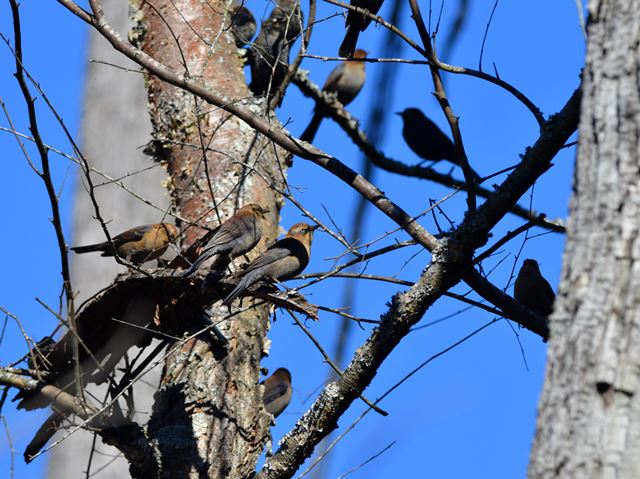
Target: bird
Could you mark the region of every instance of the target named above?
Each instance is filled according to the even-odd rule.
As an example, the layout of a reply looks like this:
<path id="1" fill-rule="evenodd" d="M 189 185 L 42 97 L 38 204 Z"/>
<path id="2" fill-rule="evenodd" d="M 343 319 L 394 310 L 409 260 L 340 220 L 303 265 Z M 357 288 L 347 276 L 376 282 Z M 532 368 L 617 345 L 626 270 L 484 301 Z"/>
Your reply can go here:
<path id="1" fill-rule="evenodd" d="M 278 368 L 273 374 L 262 382 L 264 386 L 263 404 L 266 410 L 275 417 L 279 416 L 286 408 L 290 402 L 292 396 L 291 373 L 285 368 Z"/>
<path id="2" fill-rule="evenodd" d="M 250 52 L 249 59 L 251 74 L 251 81 L 250 88 L 255 95 L 271 95 L 276 91 L 287 75 L 289 63 L 289 55 L 291 46 L 302 30 L 302 14 L 299 4 L 299 0 L 279 0 L 269 17 L 263 24 L 258 36 L 252 46 Z"/>
<path id="3" fill-rule="evenodd" d="M 332 70 L 322 89 L 324 92 L 335 93 L 338 101 L 344 106 L 348 105 L 358 94 L 362 88 L 366 79 L 365 68 L 365 62 L 361 61 L 346 61 L 341 63 Z M 312 142 L 323 119 L 326 115 L 325 109 L 318 104 L 315 109 L 312 119 L 302 135 L 300 140 Z M 366 57 L 367 53 L 366 51 L 359 49 L 355 51 L 353 58 L 362 59 Z"/>
<path id="4" fill-rule="evenodd" d="M 159 223 L 155 224 L 145 225 L 135 227 L 113 237 L 112 244 L 108 241 L 91 245 L 71 247 L 71 250 L 78 254 L 82 254 L 90 252 L 102 252 L 101 256 L 107 257 L 116 255 L 129 261 L 134 264 L 139 265 L 145 262 L 158 258 L 163 255 L 170 243 L 176 240 L 179 235 L 179 230 L 175 225 L 168 223 Z"/>
<path id="5" fill-rule="evenodd" d="M 369 17 L 361 14 L 353 10 L 349 10 L 346 20 L 346 31 L 344 39 L 339 48 L 339 54 L 340 56 L 349 58 L 353 56 L 360 32 L 364 31 L 373 20 Z M 383 3 L 383 0 L 350 0 L 350 5 L 356 7 L 368 10 L 371 14 L 376 15 Z"/>
<path id="6" fill-rule="evenodd" d="M 533 259 L 525 259 L 520 269 L 514 285 L 514 298 L 519 302 L 533 311 L 547 318 L 552 312 L 555 294 L 550 284 L 541 274 L 537 261 Z"/>
<path id="7" fill-rule="evenodd" d="M 284 26 L 285 39 L 289 42 L 293 42 L 301 33 L 303 28 L 303 15 L 300 6 L 300 0 L 277 0 L 275 7 L 271 13 L 270 17 L 278 19 Z"/>
<path id="8" fill-rule="evenodd" d="M 242 5 L 233 5 L 230 10 L 231 30 L 235 39 L 237 47 L 241 47 L 250 43 L 256 32 L 256 21 L 253 15 L 249 9 Z"/>
<path id="9" fill-rule="evenodd" d="M 235 215 L 225 221 L 205 245 L 202 253 L 184 273 L 182 277 L 187 277 L 194 273 L 204 262 L 211 258 L 215 258 L 211 263 L 211 270 L 219 270 L 224 263 L 224 267 L 232 260 L 252 250 L 260 241 L 262 234 L 262 222 L 269 210 L 257 204 L 251 203 L 240 208 Z"/>
<path id="10" fill-rule="evenodd" d="M 403 123 L 403 127 L 402 134 L 405 141 L 409 147 L 415 154 L 424 159 L 436 162 L 444 159 L 458 165 L 454 144 L 444 132 L 432 121 L 424 115 L 422 111 L 416 108 L 406 108 L 405 110 L 395 113 L 401 116 Z"/>
<path id="11" fill-rule="evenodd" d="M 304 270 L 310 260 L 310 250 L 314 231 L 319 225 L 312 226 L 305 223 L 297 223 L 290 228 L 285 237 L 274 244 L 248 265 L 236 287 L 224 299 L 222 304 L 228 306 L 249 287 L 261 280 L 266 279 L 280 281 L 290 279 Z"/>
<path id="12" fill-rule="evenodd" d="M 45 421 L 40 427 L 24 451 L 23 456 L 26 463 L 30 463 L 62 425 L 65 417 L 64 415 L 54 411 Z"/>

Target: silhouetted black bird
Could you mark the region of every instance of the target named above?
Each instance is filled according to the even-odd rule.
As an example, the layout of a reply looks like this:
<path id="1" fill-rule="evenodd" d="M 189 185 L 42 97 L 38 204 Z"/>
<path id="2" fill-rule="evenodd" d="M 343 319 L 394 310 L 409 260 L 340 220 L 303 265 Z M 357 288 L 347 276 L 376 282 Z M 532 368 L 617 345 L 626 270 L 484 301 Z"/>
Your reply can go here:
<path id="1" fill-rule="evenodd" d="M 250 87 L 254 94 L 258 95 L 271 94 L 276 91 L 285 78 L 289 64 L 290 47 L 302 30 L 302 13 L 299 6 L 299 0 L 279 0 L 267 20 L 263 22 L 261 30 L 251 48 L 249 57 L 252 79 Z"/>
<path id="2" fill-rule="evenodd" d="M 432 121 L 428 118 L 418 108 L 408 108 L 403 111 L 396 113 L 402 117 L 403 123 L 403 128 L 402 133 L 406 143 L 414 153 L 425 160 L 437 162 L 444 159 L 458 165 L 455 153 L 455 148 L 453 143 L 445 133 Z"/>
<path id="3" fill-rule="evenodd" d="M 236 46 L 241 47 L 249 43 L 255 34 L 256 32 L 256 21 L 250 10 L 242 5 L 236 5 L 231 7 L 230 12 L 231 26 L 231 30 L 236 40 Z"/>
<path id="4" fill-rule="evenodd" d="M 555 298 L 555 294 L 550 284 L 541 274 L 537 261 L 530 259 L 525 259 L 519 272 L 514 285 L 514 298 L 519 302 L 526 306 L 530 309 L 545 317 L 549 316 L 552 311 Z"/>
<path id="5" fill-rule="evenodd" d="M 343 41 L 339 49 L 340 56 L 349 58 L 353 56 L 360 32 L 365 30 L 372 21 L 370 17 L 363 15 L 352 10 L 349 10 L 346 20 L 346 33 Z M 356 7 L 366 9 L 373 15 L 377 14 L 383 3 L 383 0 L 350 0 L 350 5 Z"/>

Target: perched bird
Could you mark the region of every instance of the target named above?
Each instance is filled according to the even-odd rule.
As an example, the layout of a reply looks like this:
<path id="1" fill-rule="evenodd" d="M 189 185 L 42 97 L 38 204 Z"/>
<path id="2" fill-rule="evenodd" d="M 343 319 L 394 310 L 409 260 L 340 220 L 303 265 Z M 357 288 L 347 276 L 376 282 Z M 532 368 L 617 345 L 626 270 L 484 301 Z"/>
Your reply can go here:
<path id="1" fill-rule="evenodd" d="M 371 22 L 371 18 L 355 11 L 349 10 L 346 20 L 346 33 L 343 41 L 339 48 L 339 55 L 348 58 L 353 56 L 356 46 L 359 34 L 366 29 Z M 373 15 L 377 14 L 383 3 L 383 0 L 350 0 L 350 6 L 357 7 L 368 10 Z"/>
<path id="2" fill-rule="evenodd" d="M 402 133 L 406 143 L 415 154 L 424 159 L 436 162 L 444 159 L 458 165 L 456 157 L 454 144 L 444 132 L 432 121 L 428 118 L 418 108 L 408 108 L 403 111 L 396 113 L 402 117 L 403 123 L 403 128 Z"/>
<path id="3" fill-rule="evenodd" d="M 292 395 L 291 374 L 286 368 L 278 368 L 274 373 L 263 382 L 264 388 L 263 402 L 266 410 L 275 417 L 279 416 L 286 408 L 290 402 Z"/>
<path id="4" fill-rule="evenodd" d="M 323 87 L 323 91 L 328 92 L 335 93 L 338 101 L 344 106 L 348 105 L 357 96 L 364 84 L 366 78 L 365 69 L 365 62 L 361 61 L 347 61 L 341 63 L 332 70 Z M 304 132 L 301 137 L 302 141 L 312 142 L 326 113 L 320 105 L 317 105 L 311 121 Z M 354 58 L 361 59 L 366 57 L 367 53 L 366 51 L 359 49 L 354 52 Z"/>
<path id="5" fill-rule="evenodd" d="M 169 244 L 175 240 L 179 235 L 179 230 L 175 225 L 168 223 L 160 223 L 156 224 L 146 225 L 136 227 L 128 230 L 112 238 L 113 247 L 109 242 L 105 242 L 91 245 L 73 247 L 70 249 L 79 254 L 91 252 L 102 252 L 101 256 L 113 256 L 117 255 L 137 265 L 160 257 L 166 250 Z"/>
<path id="6" fill-rule="evenodd" d="M 231 30 L 235 38 L 237 47 L 241 47 L 250 43 L 256 32 L 256 21 L 250 10 L 242 5 L 236 5 L 231 7 L 230 12 Z"/>
<path id="7" fill-rule="evenodd" d="M 300 6 L 300 0 L 276 0 L 276 6 L 271 13 L 270 17 L 277 19 L 282 23 L 284 27 L 283 29 L 285 38 L 288 42 L 292 42 L 301 34 L 303 27 L 303 15 Z"/>
<path id="8" fill-rule="evenodd" d="M 211 264 L 211 270 L 217 270 L 226 266 L 231 260 L 248 252 L 256 246 L 262 236 L 262 222 L 269 210 L 255 204 L 248 204 L 239 209 L 236 214 L 224 222 L 207 243 L 202 253 L 184 273 L 183 278 L 191 275 L 206 261 L 211 258 L 215 258 Z"/>
<path id="9" fill-rule="evenodd" d="M 514 288 L 514 297 L 516 300 L 535 312 L 545 317 L 551 314 L 555 298 L 555 294 L 549 283 L 541 274 L 537 261 L 530 259 L 525 259 L 515 281 Z"/>
<path id="10" fill-rule="evenodd" d="M 302 14 L 299 4 L 299 0 L 279 0 L 267 20 L 263 22 L 261 30 L 251 48 L 249 59 L 252 80 L 250 86 L 254 94 L 259 95 L 271 94 L 276 91 L 286 76 L 288 70 L 290 49 L 293 43 L 302 30 Z"/>
<path id="11" fill-rule="evenodd" d="M 292 278 L 304 270 L 310 260 L 310 249 L 314 231 L 318 226 L 311 226 L 305 223 L 298 223 L 291 227 L 284 238 L 278 241 L 247 266 L 240 281 L 230 294 L 223 300 L 223 304 L 228 306 L 248 288 L 259 281 L 264 279 L 282 281 Z"/>

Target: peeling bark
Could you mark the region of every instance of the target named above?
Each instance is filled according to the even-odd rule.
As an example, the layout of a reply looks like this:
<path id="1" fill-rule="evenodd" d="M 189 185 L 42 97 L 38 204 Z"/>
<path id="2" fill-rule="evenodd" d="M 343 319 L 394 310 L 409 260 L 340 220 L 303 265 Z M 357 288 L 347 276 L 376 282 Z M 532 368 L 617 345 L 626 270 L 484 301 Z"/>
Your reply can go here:
<path id="1" fill-rule="evenodd" d="M 545 385 L 540 403 L 535 443 L 532 452 L 528 478 L 640 478 L 640 267 L 640 173 L 639 169 L 640 135 L 640 2 L 631 0 L 602 0 L 590 2 L 587 61 L 585 71 L 579 148 L 561 286 L 554 313 L 551 318 L 551 339 Z"/>
<path id="2" fill-rule="evenodd" d="M 229 341 L 227 356 L 216 358 L 209 344 L 198 339 L 189 340 L 171 354 L 166 362 L 160 389 L 157 393 L 148 432 L 150 438 L 158 443 L 160 454 L 160 477 L 246 477 L 251 474 L 268 436 L 270 417 L 262 408 L 262 390 L 258 387 L 259 363 L 267 348 L 268 307 L 260 307 L 218 325 Z M 166 165 L 169 175 L 167 182 L 175 210 L 182 218 L 206 227 L 214 227 L 245 203 L 256 202 L 272 210 L 261 243 L 249 256 L 254 257 L 277 236 L 278 216 L 281 199 L 270 185 L 281 189 L 285 180 L 285 154 L 232 115 L 195 98 L 192 94 L 149 76 L 147 82 L 154 140 L 150 149 L 156 159 Z M 139 22 L 131 39 L 146 53 L 184 75 L 199 79 L 223 96 L 231 98 L 246 98 L 244 105 L 259 113 L 264 105 L 252 98 L 246 86 L 241 60 L 233 38 L 224 26 L 228 19 L 225 3 L 219 1 L 206 3 L 183 0 L 136 4 L 134 16 Z M 189 244 L 204 233 L 202 229 L 182 223 Z M 227 309 L 220 314 L 213 313 L 214 322 L 224 317 Z"/>

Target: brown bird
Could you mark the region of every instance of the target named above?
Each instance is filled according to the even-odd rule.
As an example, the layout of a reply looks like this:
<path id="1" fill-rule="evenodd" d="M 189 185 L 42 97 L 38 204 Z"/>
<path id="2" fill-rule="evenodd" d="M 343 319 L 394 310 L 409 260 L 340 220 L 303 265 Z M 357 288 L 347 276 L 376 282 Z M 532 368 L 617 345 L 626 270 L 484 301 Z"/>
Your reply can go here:
<path id="1" fill-rule="evenodd" d="M 248 252 L 256 246 L 262 236 L 262 222 L 269 210 L 255 204 L 248 204 L 239 209 L 236 214 L 224 222 L 208 242 L 202 253 L 183 274 L 183 278 L 191 275 L 206 261 L 211 258 L 215 258 L 211 263 L 211 270 L 218 270 L 226 266 L 231 260 Z"/>
<path id="2" fill-rule="evenodd" d="M 357 96 L 364 84 L 366 78 L 365 69 L 365 62 L 361 61 L 344 61 L 332 70 L 323 87 L 323 91 L 336 94 L 337 100 L 344 106 L 348 105 Z M 324 117 L 327 116 L 325 109 L 317 104 L 311 121 L 301 137 L 302 141 L 312 142 Z M 367 53 L 366 51 L 359 49 L 354 52 L 354 58 L 361 59 L 366 57 Z"/>
<path id="3" fill-rule="evenodd" d="M 552 311 L 555 298 L 555 294 L 550 284 L 541 274 L 537 261 L 530 259 L 525 259 L 515 281 L 514 288 L 514 298 L 519 302 L 526 306 L 533 311 L 545 317 L 549 316 Z"/>
<path id="4" fill-rule="evenodd" d="M 360 32 L 364 31 L 373 20 L 369 17 L 361 14 L 353 10 L 349 10 L 346 20 L 346 33 L 343 41 L 339 49 L 340 56 L 349 58 L 353 56 L 354 52 Z M 383 3 L 383 0 L 350 0 L 350 6 L 357 7 L 368 10 L 373 15 L 377 14 Z"/>
<path id="5" fill-rule="evenodd" d="M 113 246 L 107 242 L 84 246 L 73 247 L 70 249 L 79 254 L 91 252 L 102 252 L 101 256 L 113 256 L 117 255 L 137 265 L 160 257 L 166 250 L 169 244 L 175 240 L 179 235 L 179 230 L 175 225 L 168 223 L 159 223 L 157 224 L 145 225 L 136 227 L 128 230 L 112 238 Z"/>
<path id="6" fill-rule="evenodd" d="M 263 402 L 266 410 L 275 417 L 278 417 L 286 408 L 290 402 L 292 395 L 291 374 L 286 368 L 278 368 L 274 373 L 263 382 L 264 388 Z"/>
<path id="7" fill-rule="evenodd" d="M 250 88 L 255 95 L 272 95 L 284 80 L 288 71 L 290 48 L 293 43 L 302 30 L 302 14 L 299 4 L 299 0 L 279 0 L 276 7 L 272 11 L 268 19 L 262 24 L 262 28 L 250 50 L 249 60 L 251 72 L 251 81 Z"/>
<path id="8" fill-rule="evenodd" d="M 256 21 L 250 10 L 242 5 L 236 5 L 231 7 L 230 12 L 231 30 L 235 38 L 237 47 L 241 47 L 250 43 L 256 32 Z"/>
<path id="9" fill-rule="evenodd" d="M 283 281 L 292 278 L 304 270 L 310 260 L 310 249 L 314 231 L 318 226 L 311 226 L 305 223 L 298 223 L 291 227 L 284 238 L 278 241 L 247 266 L 240 281 L 230 294 L 223 300 L 223 304 L 228 306 L 249 287 L 263 279 L 270 280 Z"/>

